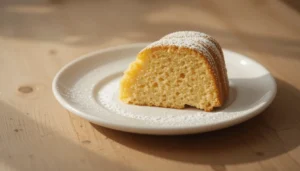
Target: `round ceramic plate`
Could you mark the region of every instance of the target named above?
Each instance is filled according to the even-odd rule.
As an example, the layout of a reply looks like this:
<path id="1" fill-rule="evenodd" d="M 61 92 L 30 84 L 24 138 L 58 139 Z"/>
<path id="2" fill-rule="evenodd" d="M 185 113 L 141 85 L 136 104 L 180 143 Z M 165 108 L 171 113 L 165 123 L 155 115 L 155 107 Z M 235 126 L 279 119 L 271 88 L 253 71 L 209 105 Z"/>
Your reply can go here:
<path id="1" fill-rule="evenodd" d="M 75 114 L 96 124 L 113 129 L 129 132 L 147 134 L 187 134 L 205 132 L 219 129 L 231 126 L 242 122 L 255 116 L 264 110 L 272 101 L 276 93 L 276 84 L 272 76 L 263 66 L 243 55 L 224 49 L 224 53 L 230 82 L 230 97 L 225 106 L 212 112 L 205 112 L 196 108 L 176 109 L 130 105 L 121 102 L 118 98 L 119 83 L 124 71 L 132 61 L 134 61 L 138 52 L 148 44 L 143 43 L 111 48 L 94 52 L 78 58 L 61 69 L 56 76 L 53 82 L 53 91 L 56 98 L 63 107 Z"/>

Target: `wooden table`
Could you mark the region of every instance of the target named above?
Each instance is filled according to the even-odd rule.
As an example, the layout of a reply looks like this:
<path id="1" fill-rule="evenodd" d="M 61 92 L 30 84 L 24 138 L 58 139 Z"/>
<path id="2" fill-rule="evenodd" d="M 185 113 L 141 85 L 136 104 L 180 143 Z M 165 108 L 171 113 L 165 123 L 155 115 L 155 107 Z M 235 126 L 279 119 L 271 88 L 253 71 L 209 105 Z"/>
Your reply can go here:
<path id="1" fill-rule="evenodd" d="M 183 171 L 190 170 L 230 171 L 235 170 L 295 170 L 300 171 L 300 15 L 300 3 L 296 0 L 260 0 L 192 1 L 123 1 L 86 1 L 74 0 L 26 1 L 18 0 L 6 1 L 0 0 L 0 170 L 32 171 L 53 170 L 69 171 L 110 170 L 128 171 L 161 170 Z M 197 30 L 213 35 L 223 47 L 247 55 L 265 65 L 276 78 L 278 86 L 278 93 L 273 103 L 265 112 L 251 120 L 233 127 L 209 133 L 185 136 L 151 136 L 130 134 L 107 129 L 92 124 L 70 113 L 59 105 L 52 94 L 51 83 L 54 76 L 61 67 L 81 55 L 102 48 L 136 42 L 153 41 L 165 34 L 177 30 Z"/>

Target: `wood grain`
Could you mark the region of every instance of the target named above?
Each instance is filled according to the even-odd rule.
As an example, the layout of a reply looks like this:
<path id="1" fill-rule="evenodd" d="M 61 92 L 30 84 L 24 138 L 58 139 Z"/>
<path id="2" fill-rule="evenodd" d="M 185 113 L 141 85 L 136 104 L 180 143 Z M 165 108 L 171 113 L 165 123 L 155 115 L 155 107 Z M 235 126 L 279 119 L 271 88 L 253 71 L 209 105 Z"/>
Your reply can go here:
<path id="1" fill-rule="evenodd" d="M 130 171 L 175 170 L 204 170 L 215 171 L 254 170 L 300 170 L 300 68 L 300 3 L 296 0 L 267 0 L 181 1 L 125 1 L 34 0 L 0 0 L 0 170 L 28 171 L 37 170 L 126 170 Z M 247 55 L 265 65 L 276 78 L 278 86 L 278 93 L 273 103 L 265 112 L 251 120 L 236 126 L 218 131 L 198 135 L 180 136 L 151 136 L 130 134 L 107 129 L 92 124 L 68 112 L 57 103 L 51 92 L 51 83 L 55 74 L 63 65 L 85 53 L 102 48 L 136 42 L 153 41 L 165 34 L 177 30 L 198 30 L 212 35 L 221 43 L 222 47 Z"/>

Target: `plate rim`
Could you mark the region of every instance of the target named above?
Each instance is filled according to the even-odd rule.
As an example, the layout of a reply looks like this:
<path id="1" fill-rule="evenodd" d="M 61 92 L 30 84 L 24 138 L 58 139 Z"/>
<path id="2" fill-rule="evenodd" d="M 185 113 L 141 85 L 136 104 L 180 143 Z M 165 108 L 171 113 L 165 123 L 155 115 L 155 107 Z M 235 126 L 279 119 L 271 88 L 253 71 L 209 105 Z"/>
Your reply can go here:
<path id="1" fill-rule="evenodd" d="M 70 105 L 61 95 L 57 87 L 60 76 L 71 66 L 79 62 L 88 58 L 94 57 L 94 55 L 112 51 L 142 46 L 144 47 L 150 43 L 144 42 L 142 43 L 136 43 L 120 45 L 97 50 L 87 53 L 76 58 L 72 60 L 63 66 L 55 75 L 52 82 L 52 89 L 54 96 L 61 106 L 76 115 L 95 124 L 108 128 L 121 131 L 135 133 L 143 134 L 160 135 L 174 135 L 191 134 L 200 133 L 217 130 L 229 127 L 241 123 L 254 117 L 259 114 L 267 108 L 273 101 L 276 96 L 277 92 L 277 85 L 275 79 L 267 68 L 255 60 L 245 55 L 223 48 L 221 49 L 232 53 L 237 54 L 257 65 L 263 68 L 270 77 L 272 82 L 273 87 L 270 88 L 272 93 L 267 99 L 267 102 L 259 108 L 248 114 L 230 120 L 218 122 L 202 125 L 193 125 L 189 126 L 172 128 L 173 127 L 159 127 L 159 128 L 149 125 L 143 127 L 139 126 L 137 127 L 129 125 L 110 122 L 100 117 L 90 115 L 85 112 L 78 110 Z"/>

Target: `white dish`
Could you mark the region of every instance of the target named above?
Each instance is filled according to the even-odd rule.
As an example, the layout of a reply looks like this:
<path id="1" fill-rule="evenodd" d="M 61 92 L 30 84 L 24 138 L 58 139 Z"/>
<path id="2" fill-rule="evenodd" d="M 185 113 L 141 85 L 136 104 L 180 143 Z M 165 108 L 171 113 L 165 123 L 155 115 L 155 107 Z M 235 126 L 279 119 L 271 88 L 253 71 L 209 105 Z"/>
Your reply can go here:
<path id="1" fill-rule="evenodd" d="M 219 129 L 231 126 L 247 120 L 255 116 L 261 112 L 271 103 L 275 96 L 276 92 L 276 84 L 272 76 L 263 66 L 243 55 L 223 49 L 230 81 L 230 98 L 225 106 L 213 112 L 205 112 L 201 110 L 191 108 L 182 110 L 165 108 L 140 106 L 131 105 L 125 104 L 118 99 L 118 94 L 119 80 L 121 79 L 123 72 L 135 58 L 137 53 L 148 44 L 142 43 L 116 47 L 98 51 L 88 54 L 75 60 L 64 67 L 59 71 L 53 81 L 53 91 L 56 98 L 62 106 L 73 113 L 94 123 L 105 127 L 128 132 L 147 134 L 187 134 L 205 132 Z"/>

